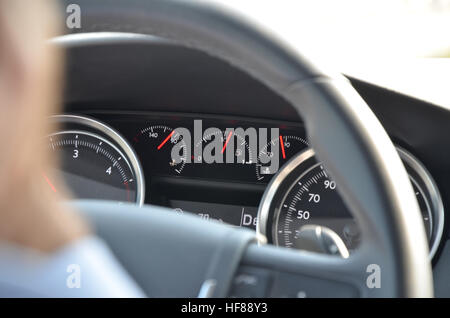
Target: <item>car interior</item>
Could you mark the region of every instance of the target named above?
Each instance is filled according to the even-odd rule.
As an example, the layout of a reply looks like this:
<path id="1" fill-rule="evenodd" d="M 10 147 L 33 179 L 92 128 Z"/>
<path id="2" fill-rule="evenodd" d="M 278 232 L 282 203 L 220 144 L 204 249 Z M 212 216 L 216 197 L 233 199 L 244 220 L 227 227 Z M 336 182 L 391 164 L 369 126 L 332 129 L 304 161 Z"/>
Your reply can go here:
<path id="1" fill-rule="evenodd" d="M 80 0 L 82 27 L 68 30 L 48 43 L 65 51 L 63 110 L 48 118 L 54 129 L 45 139 L 48 151 L 62 159 L 59 169 L 75 200 L 71 203 L 93 224 L 96 234 L 106 241 L 123 266 L 150 297 L 450 297 L 450 254 L 447 212 L 450 202 L 450 108 L 351 75 L 338 73 L 324 68 L 311 56 L 306 57 L 300 45 L 281 39 L 270 22 L 257 24 L 240 13 L 200 1 Z M 173 150 L 177 145 L 181 160 L 173 159 Z M 207 151 L 218 160 L 207 162 Z M 193 137 L 180 136 L 181 128 Z M 275 156 L 277 167 L 270 165 Z"/>

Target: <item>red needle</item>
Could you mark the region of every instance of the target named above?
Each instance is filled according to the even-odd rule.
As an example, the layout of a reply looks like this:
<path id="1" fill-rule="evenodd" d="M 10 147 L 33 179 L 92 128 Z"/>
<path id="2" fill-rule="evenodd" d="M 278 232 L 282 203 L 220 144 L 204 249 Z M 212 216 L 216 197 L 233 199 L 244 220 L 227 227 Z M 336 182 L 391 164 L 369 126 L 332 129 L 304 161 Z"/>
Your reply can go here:
<path id="1" fill-rule="evenodd" d="M 55 187 L 46 175 L 46 174 L 42 172 L 42 176 L 43 176 L 45 180 L 53 191 L 56 193 L 57 191 Z"/>
<path id="2" fill-rule="evenodd" d="M 228 135 L 224 145 L 221 152 L 223 154 L 231 137 L 232 135 L 232 131 L 230 131 Z"/>
<path id="3" fill-rule="evenodd" d="M 281 135 L 279 136 L 280 144 L 282 152 L 283 159 L 286 159 L 285 149 L 284 147 L 284 143 Z"/>
<path id="4" fill-rule="evenodd" d="M 159 151 L 164 145 L 170 138 L 174 133 L 175 131 L 173 130 L 163 141 L 157 148 Z"/>

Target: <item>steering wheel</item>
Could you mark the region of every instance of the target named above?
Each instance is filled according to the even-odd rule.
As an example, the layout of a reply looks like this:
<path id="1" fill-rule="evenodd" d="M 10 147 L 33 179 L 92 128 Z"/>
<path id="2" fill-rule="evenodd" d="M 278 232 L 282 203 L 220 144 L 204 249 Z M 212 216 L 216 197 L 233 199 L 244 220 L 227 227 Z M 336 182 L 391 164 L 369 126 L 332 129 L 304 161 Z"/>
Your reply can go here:
<path id="1" fill-rule="evenodd" d="M 292 47 L 273 38 L 268 31 L 249 23 L 239 16 L 203 2 L 158 0 L 78 0 L 81 10 L 82 28 L 74 32 L 95 32 L 112 31 L 164 37 L 184 46 L 200 50 L 229 63 L 252 76 L 292 104 L 304 120 L 309 140 L 317 155 L 339 184 L 339 192 L 359 223 L 363 237 L 359 249 L 347 259 L 331 256 L 295 251 L 257 243 L 254 232 L 217 224 L 205 223 L 197 217 L 169 213 L 163 208 L 151 206 L 140 207 L 103 202 L 81 202 L 76 206 L 92 222 L 97 234 L 105 240 L 127 270 L 149 296 L 176 297 L 277 296 L 287 295 L 351 297 L 431 297 L 433 293 L 432 277 L 427 242 L 417 203 L 405 169 L 389 137 L 373 113 L 344 77 L 326 73 Z"/>

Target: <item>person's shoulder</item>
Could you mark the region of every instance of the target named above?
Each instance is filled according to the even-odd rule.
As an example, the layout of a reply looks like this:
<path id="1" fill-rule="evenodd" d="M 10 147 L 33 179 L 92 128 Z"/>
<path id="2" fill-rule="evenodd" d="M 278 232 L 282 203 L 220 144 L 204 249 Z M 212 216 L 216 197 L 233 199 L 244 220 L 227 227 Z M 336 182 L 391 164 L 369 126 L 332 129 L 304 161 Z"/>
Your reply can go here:
<path id="1" fill-rule="evenodd" d="M 20 246 L 4 242 L 0 244 L 0 297 L 145 297 L 144 293 L 117 260 L 107 245 L 100 239 L 94 236 L 87 236 L 72 242 L 51 254 L 46 254 Z"/>

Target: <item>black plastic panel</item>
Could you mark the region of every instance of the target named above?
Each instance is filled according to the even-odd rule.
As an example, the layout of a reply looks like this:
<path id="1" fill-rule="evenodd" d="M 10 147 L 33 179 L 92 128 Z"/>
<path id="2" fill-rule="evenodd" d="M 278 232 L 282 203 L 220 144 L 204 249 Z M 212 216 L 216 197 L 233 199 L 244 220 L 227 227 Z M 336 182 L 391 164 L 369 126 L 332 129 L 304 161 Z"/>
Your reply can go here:
<path id="1" fill-rule="evenodd" d="M 148 44 L 124 43 L 120 44 L 102 43 L 71 47 L 68 51 L 66 71 L 68 75 L 65 97 L 68 111 L 92 110 L 163 111 L 195 113 L 228 114 L 243 116 L 255 116 L 261 118 L 276 118 L 284 120 L 298 120 L 298 114 L 287 102 L 247 75 L 224 62 L 198 51 L 156 41 Z"/>

